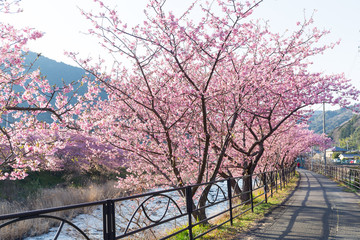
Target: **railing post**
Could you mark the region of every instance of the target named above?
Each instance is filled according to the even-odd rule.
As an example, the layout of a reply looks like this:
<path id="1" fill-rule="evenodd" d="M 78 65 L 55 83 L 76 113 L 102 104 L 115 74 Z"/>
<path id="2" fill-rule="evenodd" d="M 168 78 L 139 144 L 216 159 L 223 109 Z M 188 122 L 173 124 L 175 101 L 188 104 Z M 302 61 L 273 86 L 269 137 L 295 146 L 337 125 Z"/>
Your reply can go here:
<path id="1" fill-rule="evenodd" d="M 106 203 L 103 204 L 103 234 L 104 240 L 114 240 L 115 238 L 115 210 L 114 201 L 112 200 L 107 200 Z"/>
<path id="2" fill-rule="evenodd" d="M 349 178 L 348 183 L 349 181 L 349 186 L 351 186 L 351 169 L 349 169 L 348 180 Z"/>
<path id="3" fill-rule="evenodd" d="M 337 166 L 334 166 L 334 179 L 337 179 Z"/>
<path id="4" fill-rule="evenodd" d="M 254 212 L 254 207 L 253 196 L 253 192 L 252 179 L 252 175 L 249 175 L 250 179 L 249 178 L 250 184 L 250 194 L 251 208 L 252 212 Z"/>
<path id="5" fill-rule="evenodd" d="M 335 167 L 331 166 L 331 175 L 333 179 L 334 177 L 334 168 Z"/>
<path id="6" fill-rule="evenodd" d="M 267 183 L 266 174 L 264 171 L 263 176 L 264 182 L 263 180 L 264 184 L 264 188 L 265 202 L 266 204 L 268 202 L 267 195 Z"/>
<path id="7" fill-rule="evenodd" d="M 343 170 L 344 169 L 340 168 L 339 173 L 340 177 L 340 181 L 344 180 L 343 179 Z"/>
<path id="8" fill-rule="evenodd" d="M 275 171 L 272 171 L 270 177 L 271 175 L 270 179 L 271 183 L 270 181 L 270 189 L 271 193 L 270 197 L 273 197 L 273 181 L 274 183 L 273 178 L 273 172 Z"/>
<path id="9" fill-rule="evenodd" d="M 346 170 L 343 166 L 343 180 L 346 185 Z"/>
<path id="10" fill-rule="evenodd" d="M 188 217 L 188 223 L 189 239 L 192 240 L 193 240 L 192 227 L 192 210 L 193 212 L 192 205 L 193 204 L 192 197 L 192 191 L 191 186 L 187 186 L 186 189 L 186 202 Z"/>
<path id="11" fill-rule="evenodd" d="M 278 170 L 276 170 L 275 177 L 275 189 L 277 193 L 278 191 Z"/>
<path id="12" fill-rule="evenodd" d="M 279 170 L 279 180 L 280 190 L 282 190 L 282 183 L 283 179 L 282 174 L 282 170 Z"/>
<path id="13" fill-rule="evenodd" d="M 229 178 L 228 177 L 227 182 L 228 196 L 229 206 L 230 222 L 231 226 L 233 226 L 233 221 L 232 206 L 232 194 L 231 183 L 231 179 Z"/>
<path id="14" fill-rule="evenodd" d="M 293 178 L 296 174 L 296 169 L 294 165 L 293 170 Z"/>

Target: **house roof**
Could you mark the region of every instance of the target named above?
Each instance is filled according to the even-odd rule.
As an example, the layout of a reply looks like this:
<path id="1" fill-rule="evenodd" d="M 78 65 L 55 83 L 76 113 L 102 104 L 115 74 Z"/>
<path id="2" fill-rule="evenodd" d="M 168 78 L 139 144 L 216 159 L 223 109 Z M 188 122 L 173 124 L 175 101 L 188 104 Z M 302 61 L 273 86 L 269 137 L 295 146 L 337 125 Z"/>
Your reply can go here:
<path id="1" fill-rule="evenodd" d="M 325 151 L 339 152 L 344 152 L 348 151 L 348 150 L 335 146 L 335 147 L 328 149 Z"/>

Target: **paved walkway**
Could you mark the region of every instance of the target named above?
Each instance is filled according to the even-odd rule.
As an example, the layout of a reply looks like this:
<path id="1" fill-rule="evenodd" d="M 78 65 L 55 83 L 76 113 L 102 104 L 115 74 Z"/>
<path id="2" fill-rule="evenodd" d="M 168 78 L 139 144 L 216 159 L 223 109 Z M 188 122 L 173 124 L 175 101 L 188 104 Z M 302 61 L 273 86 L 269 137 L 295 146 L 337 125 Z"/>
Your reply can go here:
<path id="1" fill-rule="evenodd" d="M 309 171 L 300 169 L 301 178 L 300 183 L 298 188 L 285 204 L 275 209 L 265 220 L 260 226 L 246 235 L 237 236 L 235 239 L 301 239 L 305 240 L 318 239 L 360 239 L 360 197 L 354 193 L 344 191 L 344 188 L 338 186 L 338 184 L 321 175 Z"/>

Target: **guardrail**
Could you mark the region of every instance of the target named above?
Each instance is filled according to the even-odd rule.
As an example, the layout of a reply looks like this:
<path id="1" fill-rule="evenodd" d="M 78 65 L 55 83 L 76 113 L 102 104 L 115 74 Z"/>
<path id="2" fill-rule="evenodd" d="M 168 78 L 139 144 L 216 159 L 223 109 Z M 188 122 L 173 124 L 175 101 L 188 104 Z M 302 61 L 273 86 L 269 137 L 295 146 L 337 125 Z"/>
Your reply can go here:
<path id="1" fill-rule="evenodd" d="M 144 238 L 168 239 L 183 232 L 187 232 L 189 239 L 197 239 L 215 229 L 227 223 L 233 224 L 233 219 L 248 211 L 254 211 L 255 206 L 267 201 L 268 197 L 272 197 L 273 192 L 285 186 L 290 178 L 295 175 L 295 167 L 286 169 L 227 179 L 179 188 L 157 191 L 126 197 L 46 209 L 4 215 L 0 216 L 0 238 L 7 228 L 14 227 L 21 222 L 30 220 L 32 225 L 36 221 L 50 220 L 57 229 L 51 238 L 56 239 L 65 232 L 71 234 L 70 239 L 102 239 L 107 240 L 122 239 L 127 237 Z M 218 225 L 214 225 L 207 231 L 197 235 L 192 230 L 197 226 L 225 214 L 229 217 Z M 194 188 L 207 189 L 208 194 L 206 204 L 199 205 L 199 198 L 201 194 L 192 195 Z M 82 215 L 82 221 L 66 218 L 68 211 L 93 212 L 91 214 Z M 196 222 L 193 216 L 201 211 L 206 211 L 206 218 Z M 244 180 L 250 182 L 250 189 L 246 192 L 240 192 Z M 98 230 L 96 231 L 80 226 L 85 221 L 91 221 L 87 224 Z M 250 199 L 246 201 L 239 200 L 245 194 L 250 194 Z M 163 229 L 174 229 L 174 225 L 178 227 L 170 233 Z M 241 208 L 241 212 L 236 211 Z M 259 199 L 264 196 L 262 200 Z"/>
<path id="2" fill-rule="evenodd" d="M 330 165 L 316 164 L 306 163 L 305 166 L 308 169 L 326 176 L 328 176 L 349 186 L 355 189 L 360 190 L 360 169 L 357 169 L 349 167 L 338 165 Z"/>

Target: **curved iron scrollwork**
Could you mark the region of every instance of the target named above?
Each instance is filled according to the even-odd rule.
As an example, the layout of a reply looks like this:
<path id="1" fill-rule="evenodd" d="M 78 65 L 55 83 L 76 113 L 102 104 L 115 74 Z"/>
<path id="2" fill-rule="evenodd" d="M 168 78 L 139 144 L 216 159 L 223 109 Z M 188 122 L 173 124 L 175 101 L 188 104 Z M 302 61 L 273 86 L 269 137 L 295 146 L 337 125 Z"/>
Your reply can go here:
<path id="1" fill-rule="evenodd" d="M 226 193 L 224 191 L 221 186 L 220 186 L 216 183 L 217 184 L 212 184 L 210 188 L 209 193 L 207 196 L 207 201 L 211 204 L 213 204 L 220 200 L 223 200 L 219 197 L 220 195 L 219 194 L 221 191 L 223 199 L 226 199 L 227 197 Z M 211 196 L 213 195 L 210 195 L 211 191 L 211 189 L 214 185 L 216 188 L 215 193 L 216 191 L 215 197 L 214 195 L 213 200 L 209 200 L 209 195 Z"/>
<path id="2" fill-rule="evenodd" d="M 205 188 L 201 194 L 200 197 L 201 199 L 206 193 L 206 198 L 207 202 L 211 205 L 221 200 L 220 197 L 223 197 L 223 199 L 227 199 L 227 195 L 223 189 L 219 184 L 215 183 L 214 184 L 208 185 Z M 211 190 L 214 186 L 216 189 L 212 191 Z M 199 201 L 197 204 L 197 208 L 199 208 Z M 209 196 L 212 196 L 212 199 L 209 199 Z M 214 194 L 210 194 L 211 192 L 215 192 Z"/>
<path id="3" fill-rule="evenodd" d="M 259 175 L 256 175 L 253 179 L 252 183 L 253 181 L 253 189 L 258 188 L 260 188 L 262 184 L 261 176 L 260 178 Z"/>
<path id="4" fill-rule="evenodd" d="M 86 235 L 84 231 L 83 231 L 78 227 L 76 225 L 65 219 L 60 217 L 48 215 L 36 215 L 38 216 L 23 217 L 12 220 L 7 222 L 0 225 L 0 229 L 17 222 L 33 219 L 40 218 L 44 218 L 53 219 L 57 220 L 61 222 L 53 239 L 54 240 L 58 239 L 59 235 L 60 235 L 64 225 L 66 223 L 72 227 L 86 239 L 89 240 L 91 239 Z"/>
<path id="5" fill-rule="evenodd" d="M 183 214 L 180 207 L 179 206 L 174 199 L 167 195 L 163 194 L 156 194 L 150 196 L 143 201 L 141 203 L 136 209 L 133 213 L 130 219 L 124 232 L 124 234 L 126 234 L 130 227 L 136 215 L 139 212 L 140 208 L 143 212 L 146 218 L 147 219 L 152 223 L 158 223 L 162 221 L 168 213 L 169 209 L 171 203 L 175 205 L 176 208 L 180 214 Z M 146 206 L 146 204 L 150 202 L 153 199 L 158 197 L 161 197 L 167 199 L 167 201 L 165 209 L 158 219 L 153 219 L 151 216 L 151 214 L 148 214 Z"/>
<path id="6" fill-rule="evenodd" d="M 241 177 L 236 179 L 235 180 L 236 183 L 232 189 L 232 194 L 233 196 L 237 195 L 243 191 L 241 190 L 243 186 L 244 182 L 244 181 L 243 177 Z"/>

